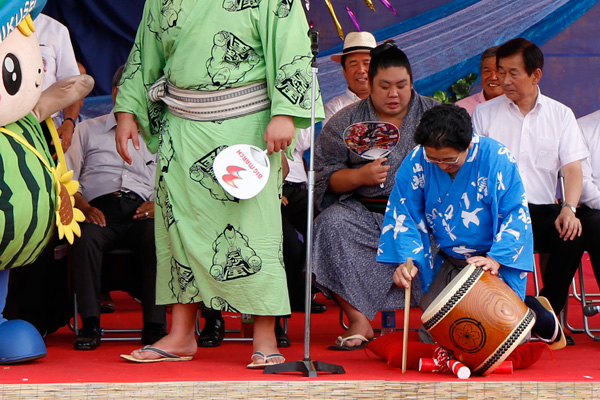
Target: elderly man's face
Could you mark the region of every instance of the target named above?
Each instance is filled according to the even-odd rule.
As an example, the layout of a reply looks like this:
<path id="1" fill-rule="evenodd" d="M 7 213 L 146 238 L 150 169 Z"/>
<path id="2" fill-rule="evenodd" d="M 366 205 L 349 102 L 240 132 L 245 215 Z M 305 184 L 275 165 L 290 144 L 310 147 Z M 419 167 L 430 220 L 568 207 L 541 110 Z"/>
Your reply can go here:
<path id="1" fill-rule="evenodd" d="M 406 113 L 411 99 L 412 91 L 412 83 L 406 67 L 390 67 L 388 68 L 380 68 L 377 72 L 373 79 L 373 83 L 371 97 L 372 102 L 378 115 L 382 121 L 389 122 L 388 119 L 393 119 L 402 118 Z"/>
<path id="2" fill-rule="evenodd" d="M 534 100 L 537 96 L 538 91 L 537 86 L 542 74 L 541 69 L 536 69 L 530 76 L 526 71 L 522 54 L 519 53 L 514 55 L 500 59 L 498 63 L 498 71 L 500 83 L 507 97 L 519 106 L 524 102 Z"/>
<path id="3" fill-rule="evenodd" d="M 496 56 L 491 56 L 493 57 L 488 57 L 483 60 L 481 66 L 481 71 L 482 87 L 484 92 L 484 96 L 486 100 L 490 100 L 494 98 L 503 94 L 504 92 L 501 86 L 498 78 L 498 74 L 496 62 Z"/>
<path id="4" fill-rule="evenodd" d="M 436 165 L 445 172 L 450 174 L 453 178 L 464 164 L 468 155 L 468 150 L 461 151 L 452 147 L 446 147 L 439 149 L 433 147 L 425 146 L 423 148 L 425 160 Z M 469 147 L 469 150 L 472 146 L 472 142 Z"/>
<path id="5" fill-rule="evenodd" d="M 368 73 L 370 61 L 371 58 L 369 53 L 364 52 L 350 53 L 345 57 L 343 70 L 344 76 L 348 84 L 349 89 L 359 97 L 362 99 L 366 98 L 370 93 L 370 87 L 368 79 Z"/>

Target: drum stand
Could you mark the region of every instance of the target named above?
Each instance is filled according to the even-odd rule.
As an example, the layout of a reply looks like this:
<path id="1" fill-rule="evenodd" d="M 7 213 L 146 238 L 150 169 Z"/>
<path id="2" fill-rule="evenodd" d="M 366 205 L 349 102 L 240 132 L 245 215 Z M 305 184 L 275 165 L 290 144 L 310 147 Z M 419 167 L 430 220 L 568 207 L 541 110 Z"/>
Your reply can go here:
<path id="1" fill-rule="evenodd" d="M 288 372 L 302 372 L 303 375 L 309 377 L 317 377 L 318 371 L 336 374 L 341 374 L 345 373 L 344 367 L 319 361 L 314 361 L 310 359 L 310 337 L 312 286 L 312 256 L 314 201 L 314 186 L 315 182 L 314 169 L 314 158 L 315 122 L 315 110 L 317 74 L 318 70 L 316 57 L 318 53 L 318 31 L 314 28 L 309 28 L 308 35 L 311 39 L 311 51 L 313 55 L 312 64 L 312 88 L 311 107 L 310 164 L 308 174 L 308 198 L 306 248 L 305 296 L 305 326 L 304 349 L 304 359 L 298 361 L 272 365 L 267 366 L 264 370 L 264 374 L 270 374 Z"/>

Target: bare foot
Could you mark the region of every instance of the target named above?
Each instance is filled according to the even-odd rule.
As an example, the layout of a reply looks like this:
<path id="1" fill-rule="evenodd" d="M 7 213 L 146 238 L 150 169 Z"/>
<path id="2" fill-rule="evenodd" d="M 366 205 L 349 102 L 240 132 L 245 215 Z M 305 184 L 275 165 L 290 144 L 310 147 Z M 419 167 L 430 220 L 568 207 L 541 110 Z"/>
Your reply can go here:
<path id="1" fill-rule="evenodd" d="M 280 364 L 286 361 L 283 356 L 269 357 L 271 355 L 280 353 L 277 346 L 277 342 L 274 331 L 274 316 L 268 324 L 263 321 L 269 317 L 261 317 L 261 319 L 256 319 L 255 322 L 253 340 L 253 351 L 262 353 L 264 357 L 253 353 L 252 359 L 253 363 L 257 363 L 261 364 L 265 363 L 270 364 Z"/>
<path id="2" fill-rule="evenodd" d="M 271 365 L 281 364 L 285 362 L 285 358 L 282 356 L 274 354 L 281 354 L 277 352 L 273 353 L 265 354 L 261 352 L 255 352 L 251 358 L 253 364 L 258 365 L 264 364 Z"/>
<path id="3" fill-rule="evenodd" d="M 193 334 L 186 338 L 176 337 L 171 334 L 164 337 L 151 346 L 169 353 L 181 356 L 193 356 L 197 351 L 197 343 Z M 139 349 L 134 351 L 130 354 L 135 358 L 140 359 L 157 359 L 162 356 L 152 351 L 141 351 Z"/>
<path id="4" fill-rule="evenodd" d="M 372 327 L 369 321 L 365 317 L 364 320 L 360 319 L 356 321 L 350 323 L 349 328 L 342 336 L 342 338 L 349 337 L 356 334 L 360 334 L 370 341 L 374 336 L 374 332 Z M 351 339 L 343 343 L 348 347 L 354 347 L 359 346 L 363 343 L 362 340 L 357 338 L 358 339 Z"/>
<path id="5" fill-rule="evenodd" d="M 364 336 L 368 340 L 372 339 L 374 335 L 374 332 L 370 323 L 367 317 L 359 311 L 347 301 L 338 295 L 336 294 L 335 296 L 347 317 L 349 321 L 349 328 L 342 336 L 342 338 L 346 338 L 356 334 Z M 351 339 L 345 342 L 343 346 L 352 347 L 360 346 L 363 343 L 361 339 Z"/>
<path id="6" fill-rule="evenodd" d="M 279 357 L 270 357 L 268 355 L 276 354 L 280 354 L 277 344 L 276 340 L 273 336 L 273 340 L 266 338 L 261 340 L 253 339 L 253 348 L 254 352 L 258 352 L 262 353 L 266 357 L 270 358 L 264 360 L 262 356 L 253 354 L 252 357 L 252 362 L 257 363 L 280 364 L 286 361 L 283 356 Z"/>

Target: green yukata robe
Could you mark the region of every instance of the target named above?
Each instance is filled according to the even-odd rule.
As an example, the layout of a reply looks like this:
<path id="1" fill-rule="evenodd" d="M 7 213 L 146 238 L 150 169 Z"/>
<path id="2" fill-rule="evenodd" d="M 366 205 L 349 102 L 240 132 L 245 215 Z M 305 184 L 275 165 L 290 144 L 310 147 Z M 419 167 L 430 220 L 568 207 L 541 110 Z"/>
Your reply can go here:
<path id="1" fill-rule="evenodd" d="M 273 115 L 293 115 L 297 129 L 309 127 L 311 111 L 311 59 L 308 26 L 301 2 L 297 0 L 178 0 L 167 2 L 152 0 L 146 2 L 142 21 L 122 79 L 115 111 L 135 114 L 141 132 L 150 148 L 159 152 L 156 187 L 156 243 L 158 263 L 157 304 L 202 302 L 213 309 L 259 315 L 286 315 L 290 311 L 282 253 L 282 235 L 280 210 L 282 180 L 281 153 L 270 155 L 271 172 L 267 185 L 255 198 L 239 200 L 226 193 L 216 181 L 212 169 L 214 157 L 228 145 L 249 144 L 265 149 L 264 130 Z M 272 108 L 246 116 L 214 122 L 199 122 L 180 118 L 169 113 L 163 103 L 150 103 L 146 90 L 163 75 L 178 88 L 206 91 L 212 91 L 243 86 L 266 80 Z M 318 98 L 316 113 L 318 120 L 323 118 L 322 103 Z"/>

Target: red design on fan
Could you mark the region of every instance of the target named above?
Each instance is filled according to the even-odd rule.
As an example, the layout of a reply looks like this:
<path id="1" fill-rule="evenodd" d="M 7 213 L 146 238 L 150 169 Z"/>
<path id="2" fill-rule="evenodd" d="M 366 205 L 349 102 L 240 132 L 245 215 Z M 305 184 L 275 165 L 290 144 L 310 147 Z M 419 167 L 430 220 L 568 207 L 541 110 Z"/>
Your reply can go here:
<path id="1" fill-rule="evenodd" d="M 227 175 L 223 175 L 222 179 L 226 183 L 231 186 L 235 188 L 237 188 L 237 187 L 234 182 L 234 181 L 238 179 L 242 179 L 239 175 L 240 171 L 245 171 L 245 169 L 237 166 L 228 166 L 226 169 L 228 173 Z"/>

